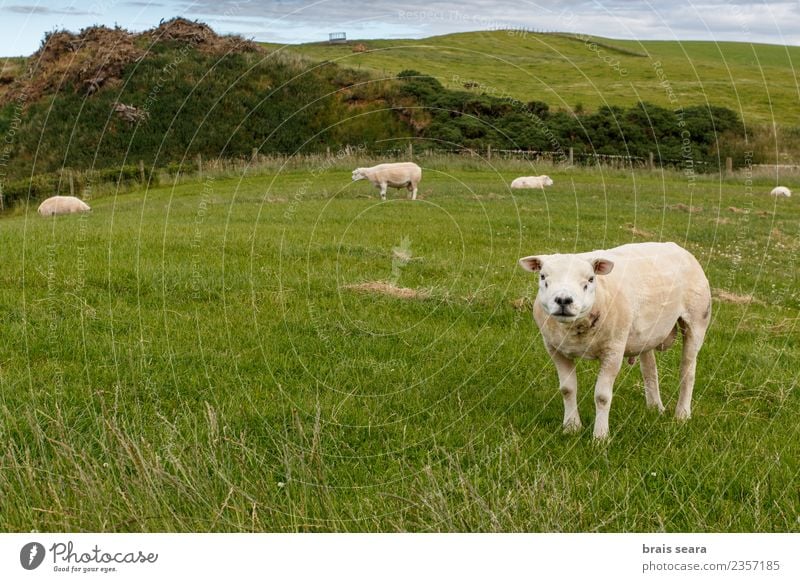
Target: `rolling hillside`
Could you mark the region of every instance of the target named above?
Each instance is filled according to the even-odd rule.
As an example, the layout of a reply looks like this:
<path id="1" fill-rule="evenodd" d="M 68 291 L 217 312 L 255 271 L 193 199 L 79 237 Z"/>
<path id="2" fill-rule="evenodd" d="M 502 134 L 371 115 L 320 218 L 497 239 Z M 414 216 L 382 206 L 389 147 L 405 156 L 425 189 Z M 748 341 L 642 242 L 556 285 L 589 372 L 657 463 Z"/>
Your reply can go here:
<path id="1" fill-rule="evenodd" d="M 627 41 L 556 34 L 538 34 L 515 31 L 489 31 L 446 35 L 419 40 L 376 40 L 352 41 L 346 45 L 319 43 L 285 46 L 285 50 L 389 76 L 409 68 L 434 76 L 445 86 L 462 89 L 465 83 L 474 91 L 513 97 L 522 101 L 540 100 L 554 108 L 575 109 L 596 109 L 603 105 L 631 106 L 641 100 L 672 108 L 708 103 L 733 109 L 752 127 L 775 124 L 786 127 L 800 125 L 800 85 L 795 67 L 800 64 L 800 47 L 725 42 Z M 367 52 L 353 52 L 353 46 L 362 42 Z"/>
<path id="2" fill-rule="evenodd" d="M 6 61 L 0 77 L 0 135 L 4 138 L 0 179 L 19 180 L 35 175 L 54 174 L 65 169 L 80 170 L 136 166 L 141 160 L 148 169 L 190 163 L 199 155 L 205 160 L 216 158 L 249 158 L 255 153 L 317 152 L 349 143 L 370 143 L 376 139 L 408 135 L 410 131 L 394 112 L 385 109 L 379 83 L 369 89 L 376 97 L 349 102 L 338 91 L 352 82 L 353 72 L 333 65 L 319 66 L 300 56 L 266 51 L 252 42 L 236 37 L 218 35 L 204 24 L 176 17 L 151 30 L 135 34 L 120 28 L 88 27 L 79 32 L 55 31 L 46 35 L 39 50 L 28 58 Z M 357 114 L 372 111 L 370 121 Z"/>
<path id="3" fill-rule="evenodd" d="M 78 32 L 56 31 L 47 34 L 39 50 L 29 57 L 5 61 L 0 77 L 0 132 L 4 137 L 0 191 L 6 204 L 65 189 L 65 172 L 105 171 L 68 187 L 82 189 L 97 179 L 144 179 L 160 169 L 180 170 L 198 159 L 251 159 L 254 153 L 286 155 L 333 152 L 350 145 L 376 153 L 402 148 L 409 138 L 420 148 L 518 149 L 575 152 L 582 164 L 596 155 L 631 156 L 640 162 L 655 154 L 656 163 L 679 166 L 687 155 L 705 171 L 717 171 L 730 156 L 734 164 L 800 161 L 800 111 L 793 63 L 800 49 L 762 45 L 658 42 L 636 43 L 562 35 L 503 31 L 457 34 L 416 41 L 370 41 L 343 45 L 313 44 L 288 46 L 260 45 L 235 37 L 219 36 L 206 24 L 175 18 L 147 31 L 135 34 L 120 28 L 89 27 Z"/>

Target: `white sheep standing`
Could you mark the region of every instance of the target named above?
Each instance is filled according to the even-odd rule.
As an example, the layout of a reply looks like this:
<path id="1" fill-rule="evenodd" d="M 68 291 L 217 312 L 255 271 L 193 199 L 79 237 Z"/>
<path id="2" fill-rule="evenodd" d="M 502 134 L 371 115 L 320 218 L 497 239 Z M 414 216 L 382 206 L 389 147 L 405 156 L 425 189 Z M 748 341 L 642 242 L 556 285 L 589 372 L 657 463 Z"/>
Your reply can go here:
<path id="1" fill-rule="evenodd" d="M 92 209 L 86 203 L 74 196 L 53 196 L 43 201 L 38 208 L 38 213 L 42 216 L 51 216 L 67 214 L 88 212 Z"/>
<path id="2" fill-rule="evenodd" d="M 538 188 L 544 190 L 544 186 L 553 186 L 553 181 L 548 175 L 543 175 L 539 176 L 517 177 L 511 183 L 510 187 L 513 189 L 527 189 Z"/>
<path id="3" fill-rule="evenodd" d="M 558 373 L 564 404 L 563 429 L 567 432 L 579 430 L 581 425 L 577 401 L 576 358 L 600 359 L 600 368 L 594 391 L 595 414 L 594 437 L 600 440 L 608 436 L 613 384 L 626 357 L 639 356 L 647 406 L 660 411 L 664 410 L 660 395 L 654 351 L 670 348 L 680 330 L 683 337 L 680 373 L 680 393 L 674 414 L 682 421 L 690 417 L 697 358 L 710 322 L 711 296 L 709 284 L 701 266 L 692 254 L 674 243 L 639 243 L 580 254 L 526 256 L 518 261 L 524 269 L 538 273 L 539 289 L 534 305 L 533 315 Z"/>
<path id="4" fill-rule="evenodd" d="M 778 197 L 791 197 L 791 190 L 784 186 L 777 186 L 769 193 L 772 195 Z"/>
<path id="5" fill-rule="evenodd" d="M 352 181 L 367 179 L 374 185 L 380 189 L 381 200 L 386 200 L 387 187 L 400 188 L 406 187 L 412 195 L 412 199 L 416 201 L 418 186 L 422 176 L 422 170 L 417 164 L 410 162 L 380 164 L 372 167 L 355 169 L 352 174 Z"/>

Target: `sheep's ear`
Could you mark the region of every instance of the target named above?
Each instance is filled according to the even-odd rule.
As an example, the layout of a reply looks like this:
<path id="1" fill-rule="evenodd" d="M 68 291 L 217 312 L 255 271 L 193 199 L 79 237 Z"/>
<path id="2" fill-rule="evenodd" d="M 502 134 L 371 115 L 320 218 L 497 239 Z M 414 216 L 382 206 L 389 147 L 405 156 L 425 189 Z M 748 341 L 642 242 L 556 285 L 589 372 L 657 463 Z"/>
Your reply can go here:
<path id="1" fill-rule="evenodd" d="M 542 262 L 541 257 L 537 256 L 530 256 L 519 259 L 519 265 L 525 270 L 532 272 L 537 272 L 541 270 L 542 266 Z"/>
<path id="2" fill-rule="evenodd" d="M 595 274 L 600 275 L 607 275 L 613 270 L 614 266 L 614 262 L 605 258 L 594 258 L 592 262 L 593 269 Z"/>

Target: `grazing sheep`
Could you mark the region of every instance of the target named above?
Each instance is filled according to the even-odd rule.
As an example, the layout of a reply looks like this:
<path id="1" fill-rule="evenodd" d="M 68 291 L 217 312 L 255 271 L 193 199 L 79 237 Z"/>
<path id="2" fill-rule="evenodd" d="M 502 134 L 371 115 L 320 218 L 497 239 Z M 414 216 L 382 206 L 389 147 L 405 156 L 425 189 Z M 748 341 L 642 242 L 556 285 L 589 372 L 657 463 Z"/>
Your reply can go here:
<path id="1" fill-rule="evenodd" d="M 791 197 L 791 191 L 789 188 L 782 186 L 776 186 L 770 193 L 771 195 L 781 197 Z"/>
<path id="2" fill-rule="evenodd" d="M 421 168 L 414 163 L 408 162 L 401 163 L 386 163 L 367 168 L 358 168 L 353 171 L 352 176 L 353 181 L 367 179 L 373 184 L 380 189 L 381 200 L 385 200 L 387 187 L 399 188 L 406 187 L 412 194 L 412 199 L 416 201 L 418 185 L 421 180 L 422 174 Z"/>
<path id="3" fill-rule="evenodd" d="M 73 196 L 53 196 L 42 202 L 38 208 L 38 213 L 43 216 L 51 216 L 75 213 L 89 212 L 92 209 L 83 201 Z"/>
<path id="4" fill-rule="evenodd" d="M 674 243 L 641 243 L 625 245 L 611 249 L 578 254 L 528 256 L 518 261 L 525 270 L 539 272 L 539 289 L 534 305 L 533 314 L 558 374 L 565 408 L 563 426 L 565 432 L 580 430 L 581 424 L 577 404 L 576 358 L 600 359 L 600 367 L 594 394 L 596 409 L 594 437 L 600 439 L 607 437 L 613 384 L 625 357 L 640 356 L 640 365 L 644 380 L 646 405 L 662 412 L 654 350 L 665 350 L 673 344 L 679 328 L 684 338 L 680 375 L 680 392 L 675 414 L 678 419 L 690 418 L 697 355 L 701 348 L 710 321 L 711 299 L 709 283 L 698 261 L 687 251 Z"/>
<path id="5" fill-rule="evenodd" d="M 553 186 L 553 180 L 548 176 L 543 175 L 539 176 L 519 177 L 511 182 L 510 188 L 515 189 L 527 189 L 538 188 L 544 190 L 544 186 Z"/>

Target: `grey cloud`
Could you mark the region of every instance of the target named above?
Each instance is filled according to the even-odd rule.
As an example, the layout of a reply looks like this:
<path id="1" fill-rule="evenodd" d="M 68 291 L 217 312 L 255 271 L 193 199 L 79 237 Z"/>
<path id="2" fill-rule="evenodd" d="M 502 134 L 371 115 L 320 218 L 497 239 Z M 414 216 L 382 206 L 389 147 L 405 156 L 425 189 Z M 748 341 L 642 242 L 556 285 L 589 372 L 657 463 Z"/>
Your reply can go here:
<path id="1" fill-rule="evenodd" d="M 800 43 L 800 11 L 797 0 L 680 0 L 669 2 L 650 0 L 427 0 L 350 0 L 263 0 L 123 0 L 119 5 L 140 7 L 143 13 L 165 18 L 180 15 L 205 21 L 221 32 L 280 42 L 304 42 L 324 39 L 330 31 L 345 31 L 350 38 L 418 38 L 455 32 L 503 28 L 524 28 L 533 30 L 576 32 L 616 38 L 639 39 L 676 39 L 743 40 L 753 42 Z M 81 13 L 76 10 L 30 4 L 9 5 L 2 10 L 27 14 L 54 14 L 74 16 Z"/>
<path id="2" fill-rule="evenodd" d="M 11 12 L 19 14 L 30 15 L 67 15 L 71 16 L 96 15 L 96 12 L 75 10 L 74 8 L 60 9 L 43 6 L 36 4 L 38 5 L 13 5 L 1 7 L 3 11 Z"/>
<path id="3" fill-rule="evenodd" d="M 648 39 L 656 35 L 660 38 L 691 38 L 685 35 L 700 35 L 704 38 L 733 37 L 747 30 L 751 36 L 766 40 L 780 35 L 780 27 L 787 31 L 797 30 L 797 1 L 769 0 L 754 2 L 747 0 L 682 0 L 668 3 L 643 0 L 542 0 L 538 1 L 500 0 L 427 1 L 419 0 L 358 2 L 290 0 L 267 2 L 224 0 L 198 0 L 177 4 L 201 16 L 223 15 L 232 19 L 256 19 L 258 28 L 268 33 L 271 27 L 280 25 L 281 29 L 275 32 L 284 35 L 292 28 L 319 27 L 321 36 L 329 27 L 351 28 L 367 36 L 385 36 L 394 24 L 408 35 L 415 36 L 500 27 L 572 31 L 615 37 Z M 370 35 L 370 26 L 357 24 L 365 21 L 374 23 L 377 34 Z M 773 11 L 781 16 L 773 21 L 768 14 Z"/>

